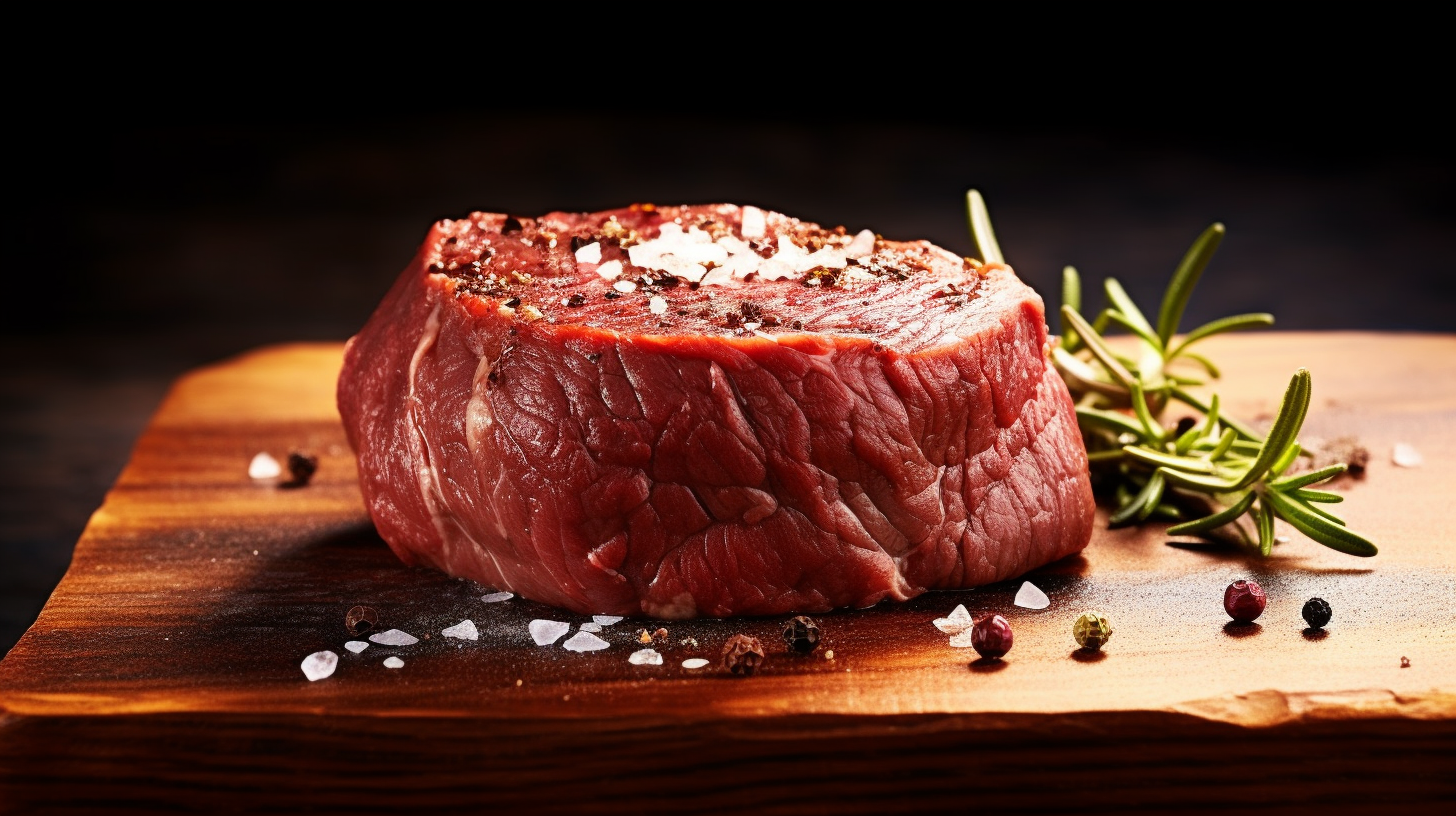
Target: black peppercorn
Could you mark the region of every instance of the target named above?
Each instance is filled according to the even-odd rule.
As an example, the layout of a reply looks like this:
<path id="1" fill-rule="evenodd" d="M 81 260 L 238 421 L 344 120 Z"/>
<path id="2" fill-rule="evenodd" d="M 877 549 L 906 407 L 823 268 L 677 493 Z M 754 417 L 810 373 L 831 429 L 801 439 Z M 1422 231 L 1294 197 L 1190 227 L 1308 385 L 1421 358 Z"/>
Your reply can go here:
<path id="1" fill-rule="evenodd" d="M 289 486 L 303 486 L 307 484 L 316 472 L 318 467 L 318 457 L 295 451 L 289 454 L 287 461 L 287 466 L 290 476 Z"/>
<path id="2" fill-rule="evenodd" d="M 745 676 L 754 674 L 764 659 L 765 652 L 761 643 L 757 638 L 737 633 L 726 643 L 723 650 L 723 664 L 732 674 Z"/>
<path id="3" fill-rule="evenodd" d="M 785 642 L 795 651 L 806 654 L 814 651 L 818 646 L 820 639 L 820 629 L 813 620 L 805 616 L 798 616 L 784 623 L 783 634 Z"/>
<path id="4" fill-rule="evenodd" d="M 1327 625 L 1332 616 L 1332 610 L 1328 603 L 1321 598 L 1315 597 L 1306 602 L 1302 610 L 1302 615 L 1311 628 L 1320 629 Z"/>
<path id="5" fill-rule="evenodd" d="M 378 615 L 370 606 L 353 606 L 346 614 L 345 625 L 350 635 L 359 636 L 374 630 L 378 624 Z"/>

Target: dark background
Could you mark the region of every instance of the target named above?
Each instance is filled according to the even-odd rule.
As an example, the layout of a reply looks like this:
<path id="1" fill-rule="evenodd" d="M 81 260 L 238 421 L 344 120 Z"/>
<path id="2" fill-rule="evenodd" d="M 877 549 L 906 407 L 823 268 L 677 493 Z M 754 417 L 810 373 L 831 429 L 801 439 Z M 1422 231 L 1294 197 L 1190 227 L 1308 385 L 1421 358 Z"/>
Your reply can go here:
<path id="1" fill-rule="evenodd" d="M 903 100 L 888 113 L 837 93 L 778 110 L 743 104 L 731 116 L 706 103 L 693 115 L 571 100 L 525 107 L 360 106 L 288 114 L 263 104 L 162 107 L 115 117 L 55 104 L 28 113 L 7 175 L 12 207 L 4 226 L 10 271 L 0 341 L 0 650 L 7 650 L 31 622 L 67 566 L 72 546 L 171 381 L 188 369 L 267 343 L 345 339 L 361 325 L 435 219 L 480 210 L 536 215 L 551 210 L 596 210 L 633 203 L 748 202 L 828 225 L 869 228 L 894 239 L 926 238 L 963 255 L 972 252 L 962 207 L 968 186 L 985 193 L 1008 261 L 1054 306 L 1063 264 L 1077 265 L 1091 289 L 1104 276 L 1117 276 L 1138 301 L 1155 310 L 1163 283 L 1189 243 L 1209 222 L 1224 221 L 1229 232 L 1185 319 L 1198 322 L 1234 312 L 1273 311 L 1281 329 L 1453 330 L 1453 162 L 1433 113 L 1400 104 L 1351 106 L 1339 82 L 1327 97 L 1236 94 L 1193 117 L 1142 107 L 1142 99 L 1028 106 L 998 117 L 957 116 L 943 99 Z"/>

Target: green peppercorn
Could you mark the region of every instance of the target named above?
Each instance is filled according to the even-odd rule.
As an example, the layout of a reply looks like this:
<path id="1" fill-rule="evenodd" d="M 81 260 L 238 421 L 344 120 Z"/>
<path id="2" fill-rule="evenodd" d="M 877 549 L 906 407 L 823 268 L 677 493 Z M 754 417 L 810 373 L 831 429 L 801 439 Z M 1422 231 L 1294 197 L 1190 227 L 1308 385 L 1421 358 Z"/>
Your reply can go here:
<path id="1" fill-rule="evenodd" d="M 1109 640 L 1113 630 L 1107 617 L 1098 611 L 1088 611 L 1081 614 L 1076 620 L 1073 627 L 1073 634 L 1076 641 L 1083 649 L 1098 650 Z"/>

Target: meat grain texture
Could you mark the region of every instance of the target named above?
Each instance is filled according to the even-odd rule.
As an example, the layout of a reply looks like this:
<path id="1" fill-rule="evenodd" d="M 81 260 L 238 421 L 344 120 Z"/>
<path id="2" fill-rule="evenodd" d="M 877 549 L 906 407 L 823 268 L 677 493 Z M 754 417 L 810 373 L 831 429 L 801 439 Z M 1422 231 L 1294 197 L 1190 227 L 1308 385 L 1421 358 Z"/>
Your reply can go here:
<path id="1" fill-rule="evenodd" d="M 362 331 L 350 341 L 338 387 L 339 409 L 359 460 L 362 491 L 380 534 L 402 559 L 578 612 L 674 618 L 816 612 L 1001 581 L 1083 549 L 1089 540 L 1094 510 L 1084 450 L 1068 392 L 1048 361 L 1043 302 L 1005 266 L 964 259 L 931 245 L 827 228 L 748 206 L 634 207 L 609 212 L 524 218 L 485 213 L 439 222 Z"/>

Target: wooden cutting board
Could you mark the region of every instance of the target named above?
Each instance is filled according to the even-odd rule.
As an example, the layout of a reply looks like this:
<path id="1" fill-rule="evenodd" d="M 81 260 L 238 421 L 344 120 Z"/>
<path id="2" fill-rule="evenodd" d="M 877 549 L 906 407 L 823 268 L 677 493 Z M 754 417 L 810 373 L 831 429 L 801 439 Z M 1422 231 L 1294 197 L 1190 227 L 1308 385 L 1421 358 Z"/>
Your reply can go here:
<path id="1" fill-rule="evenodd" d="M 1160 526 L 1108 532 L 1104 515 L 1087 551 L 1027 576 L 1053 599 L 1045 611 L 1014 607 L 1017 582 L 818 617 L 824 645 L 807 658 L 786 652 L 776 619 L 613 624 L 602 631 L 611 648 L 585 655 L 533 644 L 526 625 L 537 617 L 579 624 L 588 619 L 521 600 L 483 603 L 487 588 L 400 564 L 371 528 L 332 398 L 343 347 L 336 344 L 271 347 L 189 374 L 175 385 L 78 544 L 70 569 L 34 626 L 0 664 L 0 807 L 83 811 L 100 805 L 190 809 L 395 810 L 506 808 L 587 811 L 881 812 L 901 809 L 1154 810 L 1195 805 L 1361 809 L 1456 798 L 1456 335 L 1252 334 L 1209 341 L 1208 352 L 1225 365 L 1225 409 L 1246 417 L 1268 416 L 1297 366 L 1313 370 L 1315 393 L 1304 437 L 1355 436 L 1372 454 L 1365 479 L 1343 481 L 1343 518 L 1382 548 L 1373 560 L 1342 556 L 1293 533 L 1267 561 L 1237 550 L 1170 545 Z M 976 661 L 931 625 L 958 605 L 1009 618 L 1016 645 L 1003 662 Z M 295 449 L 319 455 L 319 474 L 304 488 L 251 481 L 247 463 L 260 450 L 282 458 Z M 345 612 L 361 603 L 421 642 L 346 652 Z M 1268 590 L 1269 608 L 1254 627 L 1231 627 L 1220 603 L 1225 585 L 1252 576 Z M 733 677 L 717 664 L 723 641 L 739 631 L 762 638 L 770 653 L 757 677 Z M 1080 611 L 1096 608 L 1111 616 L 1116 634 L 1100 655 L 1077 652 L 1070 625 Z M 627 661 L 642 625 L 670 630 L 662 666 L 633 666 Z M 1335 614 L 1324 635 L 1305 632 L 1299 609 L 1313 595 L 1328 599 Z M 335 675 L 310 683 L 299 668 L 305 656 L 325 648 L 341 655 Z M 1408 470 L 1391 464 L 1396 442 L 1413 444 L 1425 465 Z M 444 639 L 440 631 L 467 618 L 478 626 L 479 641 Z M 683 659 L 709 657 L 707 669 L 686 670 Z"/>

